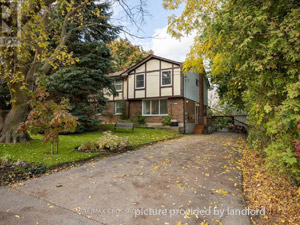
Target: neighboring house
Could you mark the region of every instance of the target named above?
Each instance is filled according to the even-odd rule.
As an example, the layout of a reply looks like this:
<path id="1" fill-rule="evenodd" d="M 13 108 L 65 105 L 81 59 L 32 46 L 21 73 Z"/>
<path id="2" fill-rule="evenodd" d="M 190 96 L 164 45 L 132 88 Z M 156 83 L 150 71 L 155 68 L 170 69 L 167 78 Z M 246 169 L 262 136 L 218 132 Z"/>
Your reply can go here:
<path id="1" fill-rule="evenodd" d="M 182 63 L 171 60 L 154 55 L 150 55 L 137 64 L 126 70 L 110 74 L 108 75 L 115 79 L 114 84 L 119 96 L 114 97 L 112 96 L 107 96 L 109 100 L 106 115 L 100 118 L 106 122 L 116 122 L 122 118 L 121 114 L 125 113 L 127 118 L 135 120 L 141 115 L 145 117 L 145 120 L 148 126 L 155 126 L 162 125 L 162 119 L 170 115 L 174 121 L 176 120 L 184 133 L 193 133 L 195 125 L 206 125 L 206 110 L 208 103 L 208 93 L 209 83 L 205 75 L 190 72 L 184 75 L 182 72 Z M 205 126 L 200 126 L 201 130 Z"/>

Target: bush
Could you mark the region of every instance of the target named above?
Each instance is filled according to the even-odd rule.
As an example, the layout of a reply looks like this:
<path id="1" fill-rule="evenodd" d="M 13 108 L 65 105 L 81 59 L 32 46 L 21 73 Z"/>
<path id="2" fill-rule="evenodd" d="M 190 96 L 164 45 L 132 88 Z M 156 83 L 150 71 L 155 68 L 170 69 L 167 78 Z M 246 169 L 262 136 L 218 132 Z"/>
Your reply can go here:
<path id="1" fill-rule="evenodd" d="M 80 151 L 86 152 L 93 151 L 98 151 L 99 149 L 99 147 L 97 143 L 95 142 L 88 142 L 83 144 L 77 149 Z"/>
<path id="2" fill-rule="evenodd" d="M 129 147 L 130 145 L 128 138 L 123 138 L 112 134 L 111 131 L 106 131 L 108 132 L 104 132 L 104 135 L 98 139 L 97 144 L 99 149 L 102 149 L 112 151 L 122 151 Z"/>
<path id="3" fill-rule="evenodd" d="M 139 125 L 146 125 L 145 118 L 144 116 L 140 115 L 139 115 L 137 120 Z"/>
<path id="4" fill-rule="evenodd" d="M 11 163 L 13 160 L 12 156 L 8 155 L 6 155 L 0 158 L 0 165 L 3 166 L 4 166 Z"/>
<path id="5" fill-rule="evenodd" d="M 102 137 L 99 138 L 97 142 L 88 142 L 84 144 L 81 145 L 78 149 L 78 151 L 84 152 L 97 151 L 123 151 L 129 148 L 130 147 L 130 143 L 128 140 L 128 138 L 123 138 L 112 134 L 111 131 L 107 131 L 105 132 L 104 132 Z"/>
<path id="6" fill-rule="evenodd" d="M 25 170 L 26 174 L 30 176 L 31 178 L 33 175 L 42 174 L 46 172 L 46 166 L 45 166 L 41 164 L 29 164 L 26 168 Z"/>
<path id="7" fill-rule="evenodd" d="M 171 123 L 172 117 L 170 116 L 163 118 L 162 122 L 163 126 L 169 126 Z"/>

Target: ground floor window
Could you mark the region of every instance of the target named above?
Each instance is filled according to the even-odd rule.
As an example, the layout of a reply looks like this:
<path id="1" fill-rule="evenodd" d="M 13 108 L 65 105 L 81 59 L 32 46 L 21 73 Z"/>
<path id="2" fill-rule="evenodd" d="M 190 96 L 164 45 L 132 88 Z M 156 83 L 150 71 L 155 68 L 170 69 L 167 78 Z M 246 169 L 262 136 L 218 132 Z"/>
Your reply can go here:
<path id="1" fill-rule="evenodd" d="M 143 115 L 168 115 L 168 100 L 166 99 L 159 99 L 157 100 L 143 100 L 143 105 L 142 103 L 143 111 Z"/>
<path id="2" fill-rule="evenodd" d="M 122 106 L 122 101 L 116 101 L 115 104 L 115 114 L 122 114 L 122 108 L 123 104 Z"/>

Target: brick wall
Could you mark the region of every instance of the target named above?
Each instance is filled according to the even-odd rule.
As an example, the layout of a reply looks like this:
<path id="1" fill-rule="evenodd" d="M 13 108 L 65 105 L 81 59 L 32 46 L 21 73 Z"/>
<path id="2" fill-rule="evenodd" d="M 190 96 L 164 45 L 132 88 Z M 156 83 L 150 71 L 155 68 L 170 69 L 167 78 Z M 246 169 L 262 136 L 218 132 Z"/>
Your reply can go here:
<path id="1" fill-rule="evenodd" d="M 177 120 L 179 123 L 183 123 L 183 98 L 171 98 L 173 99 L 168 99 L 168 113 L 171 117 L 172 114 L 172 118 Z M 129 114 L 131 119 L 135 119 L 138 117 L 136 116 L 142 115 L 142 100 L 138 101 L 131 101 L 130 104 L 130 114 Z M 163 118 L 165 117 L 161 116 L 145 116 L 146 120 L 145 118 L 146 123 L 161 123 Z"/>
<path id="2" fill-rule="evenodd" d="M 177 120 L 179 123 L 183 123 L 184 119 L 183 110 L 183 106 L 184 102 L 183 98 L 171 98 L 173 99 L 168 99 L 168 114 L 173 117 L 172 118 Z M 137 121 L 137 117 L 142 114 L 142 100 L 137 100 L 139 101 L 134 101 L 126 102 L 126 110 L 128 113 L 130 119 L 134 121 Z M 122 116 L 116 115 L 114 115 L 114 102 L 108 102 L 107 106 L 108 108 L 109 109 L 104 112 L 108 115 L 104 116 L 100 116 L 100 119 L 105 122 L 110 123 L 114 123 L 120 120 Z M 145 119 L 146 123 L 161 123 L 164 117 L 160 116 L 145 116 Z"/>
<path id="3" fill-rule="evenodd" d="M 99 119 L 107 123 L 114 123 L 120 120 L 120 116 L 118 115 L 114 115 L 114 102 L 108 102 L 106 106 L 107 106 L 107 111 L 106 109 L 104 113 L 107 115 L 103 116 L 99 116 Z"/>

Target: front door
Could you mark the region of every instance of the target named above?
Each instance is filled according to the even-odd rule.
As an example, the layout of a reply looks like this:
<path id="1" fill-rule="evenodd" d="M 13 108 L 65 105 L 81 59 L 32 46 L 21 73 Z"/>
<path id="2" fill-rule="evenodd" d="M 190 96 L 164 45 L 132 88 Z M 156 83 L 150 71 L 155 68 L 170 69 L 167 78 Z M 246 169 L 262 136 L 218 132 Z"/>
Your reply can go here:
<path id="1" fill-rule="evenodd" d="M 195 124 L 198 124 L 198 107 L 195 103 Z"/>

